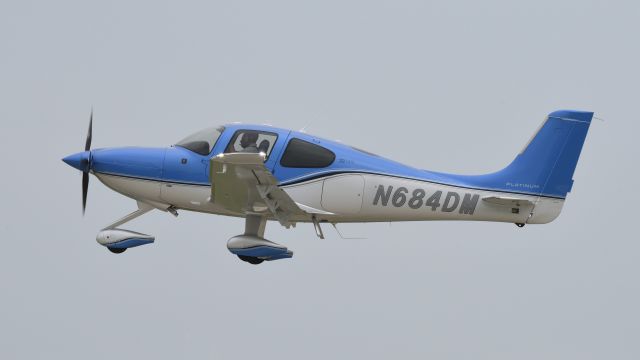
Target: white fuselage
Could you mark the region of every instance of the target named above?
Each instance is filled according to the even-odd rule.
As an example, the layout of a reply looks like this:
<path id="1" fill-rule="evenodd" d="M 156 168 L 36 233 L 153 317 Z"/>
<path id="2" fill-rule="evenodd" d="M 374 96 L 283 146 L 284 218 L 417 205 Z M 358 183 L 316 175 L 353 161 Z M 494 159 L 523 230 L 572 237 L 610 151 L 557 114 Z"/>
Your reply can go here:
<path id="1" fill-rule="evenodd" d="M 537 224 L 547 223 L 553 220 L 559 215 L 565 199 L 518 194 L 516 198 L 529 201 L 516 205 L 496 204 L 482 199 L 494 196 L 515 196 L 510 193 L 465 188 L 385 175 L 352 173 L 334 175 L 282 187 L 291 198 L 304 210 L 315 214 L 317 219 L 334 223 L 347 222 L 371 222 L 449 220 L 488 221 Z M 171 206 L 179 209 L 223 215 L 241 216 L 230 212 L 210 201 L 211 186 L 182 184 L 95 173 L 99 180 L 113 190 L 136 200 L 164 209 Z"/>

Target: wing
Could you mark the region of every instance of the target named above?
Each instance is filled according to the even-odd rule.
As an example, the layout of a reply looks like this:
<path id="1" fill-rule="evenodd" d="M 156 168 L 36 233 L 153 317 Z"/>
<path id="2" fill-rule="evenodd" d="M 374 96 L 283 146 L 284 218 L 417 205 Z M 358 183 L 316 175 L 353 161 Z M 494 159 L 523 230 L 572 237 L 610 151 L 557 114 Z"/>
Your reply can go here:
<path id="1" fill-rule="evenodd" d="M 311 214 L 304 211 L 290 198 L 288 194 L 278 187 L 278 181 L 264 165 L 265 158 L 263 154 L 251 153 L 232 153 L 228 154 L 221 154 L 210 159 L 210 178 L 212 183 L 211 196 L 211 202 L 221 206 L 230 211 L 241 214 L 270 214 L 284 226 L 288 228 L 295 224 L 295 220 L 311 219 Z"/>

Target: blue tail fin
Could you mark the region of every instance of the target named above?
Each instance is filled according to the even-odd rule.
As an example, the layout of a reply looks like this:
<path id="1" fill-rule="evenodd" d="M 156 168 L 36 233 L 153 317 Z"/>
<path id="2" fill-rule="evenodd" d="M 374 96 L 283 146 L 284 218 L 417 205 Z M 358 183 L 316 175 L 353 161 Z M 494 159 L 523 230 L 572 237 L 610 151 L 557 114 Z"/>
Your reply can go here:
<path id="1" fill-rule="evenodd" d="M 504 169 L 491 175 L 492 179 L 503 183 L 505 187 L 513 191 L 520 191 L 564 198 L 571 189 L 573 182 L 572 178 L 593 116 L 593 112 L 589 112 L 566 110 L 560 110 L 550 114 L 536 133 L 518 156 Z"/>

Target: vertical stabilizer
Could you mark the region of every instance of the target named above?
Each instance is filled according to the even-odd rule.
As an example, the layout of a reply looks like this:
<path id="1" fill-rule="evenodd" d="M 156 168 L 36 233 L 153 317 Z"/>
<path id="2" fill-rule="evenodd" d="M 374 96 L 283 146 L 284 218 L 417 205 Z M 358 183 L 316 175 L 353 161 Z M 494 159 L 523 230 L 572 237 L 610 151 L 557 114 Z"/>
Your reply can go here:
<path id="1" fill-rule="evenodd" d="M 561 110 L 550 113 L 538 131 L 515 159 L 505 169 L 493 174 L 494 180 L 498 180 L 514 191 L 520 191 L 564 198 L 571 189 L 573 182 L 572 178 L 593 116 L 593 112 Z"/>

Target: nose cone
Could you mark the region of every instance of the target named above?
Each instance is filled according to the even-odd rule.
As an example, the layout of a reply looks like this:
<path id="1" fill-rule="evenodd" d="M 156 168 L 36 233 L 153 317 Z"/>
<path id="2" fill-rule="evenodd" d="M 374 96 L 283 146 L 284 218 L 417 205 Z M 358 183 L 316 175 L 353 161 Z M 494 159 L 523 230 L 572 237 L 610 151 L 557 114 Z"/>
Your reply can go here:
<path id="1" fill-rule="evenodd" d="M 90 151 L 84 151 L 70 155 L 62 159 L 62 161 L 71 166 L 81 171 L 85 172 L 89 171 L 89 167 Z"/>

